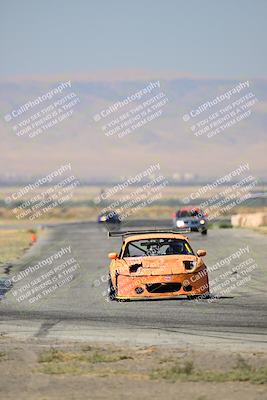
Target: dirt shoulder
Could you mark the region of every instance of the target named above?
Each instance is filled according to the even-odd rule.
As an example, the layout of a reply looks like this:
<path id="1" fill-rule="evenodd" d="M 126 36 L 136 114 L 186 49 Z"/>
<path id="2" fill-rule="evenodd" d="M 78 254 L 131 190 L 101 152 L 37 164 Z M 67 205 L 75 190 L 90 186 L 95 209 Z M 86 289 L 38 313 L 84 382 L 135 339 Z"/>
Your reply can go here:
<path id="1" fill-rule="evenodd" d="M 216 399 L 242 400 L 264 399 L 267 391 L 267 370 L 266 366 L 267 354 L 263 352 L 250 353 L 221 352 L 195 351 L 188 348 L 174 348 L 163 346 L 137 347 L 115 346 L 111 344 L 90 344 L 70 342 L 53 342 L 43 339 L 38 339 L 27 341 L 16 341 L 7 337 L 0 337 L 0 374 L 1 378 L 0 395 L 6 399 L 34 400 L 57 399 L 135 399 L 141 396 L 147 398 L 152 396 L 155 400 L 165 398 L 177 400 L 177 394 L 185 399 L 201 400 Z"/>
<path id="2" fill-rule="evenodd" d="M 35 229 L 23 229 L 18 227 L 16 228 L 1 228 L 0 231 L 0 277 L 5 277 L 4 268 L 7 264 L 11 264 L 21 258 L 22 255 L 27 251 L 41 233 Z"/>

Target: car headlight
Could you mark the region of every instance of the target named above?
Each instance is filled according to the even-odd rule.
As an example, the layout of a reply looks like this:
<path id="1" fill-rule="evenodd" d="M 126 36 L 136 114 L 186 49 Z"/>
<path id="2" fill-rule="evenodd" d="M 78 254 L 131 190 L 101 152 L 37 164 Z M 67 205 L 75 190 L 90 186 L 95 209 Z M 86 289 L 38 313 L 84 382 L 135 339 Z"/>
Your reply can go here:
<path id="1" fill-rule="evenodd" d="M 100 221 L 104 222 L 105 220 L 106 222 L 107 218 L 106 216 L 102 216 L 101 218 L 100 216 Z"/>
<path id="2" fill-rule="evenodd" d="M 185 225 L 184 221 L 182 220 L 178 220 L 176 223 L 177 227 L 184 227 Z"/>
<path id="3" fill-rule="evenodd" d="M 190 270 L 195 268 L 197 266 L 197 262 L 195 261 L 185 261 L 183 262 L 186 270 Z"/>
<path id="4" fill-rule="evenodd" d="M 203 224 L 201 225 L 205 224 L 205 220 L 201 219 L 200 222 L 200 224 Z"/>

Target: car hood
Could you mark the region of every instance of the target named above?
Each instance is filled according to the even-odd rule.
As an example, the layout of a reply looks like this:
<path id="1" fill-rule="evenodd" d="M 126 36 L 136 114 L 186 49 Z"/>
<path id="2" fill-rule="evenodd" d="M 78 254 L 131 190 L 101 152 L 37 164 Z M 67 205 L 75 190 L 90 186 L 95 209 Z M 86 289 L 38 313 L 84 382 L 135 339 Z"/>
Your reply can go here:
<path id="1" fill-rule="evenodd" d="M 170 255 L 166 256 L 129 257 L 122 259 L 120 264 L 119 273 L 123 275 L 139 276 L 150 275 L 169 275 L 174 274 L 185 273 L 190 272 L 185 269 L 184 261 L 197 261 L 197 269 L 199 266 L 200 258 L 194 255 Z M 192 272 L 192 270 L 189 271 Z"/>

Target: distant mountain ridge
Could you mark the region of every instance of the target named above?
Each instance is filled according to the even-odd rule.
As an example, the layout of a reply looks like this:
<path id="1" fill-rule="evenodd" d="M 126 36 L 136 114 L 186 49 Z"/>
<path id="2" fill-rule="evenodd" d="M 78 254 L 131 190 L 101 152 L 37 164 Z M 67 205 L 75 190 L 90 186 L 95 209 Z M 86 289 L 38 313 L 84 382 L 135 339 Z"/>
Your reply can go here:
<path id="1" fill-rule="evenodd" d="M 109 176 L 112 178 L 135 173 L 156 162 L 160 163 L 162 173 L 166 175 L 176 173 L 192 172 L 205 177 L 223 174 L 244 162 L 249 162 L 252 173 L 263 177 L 266 172 L 266 157 L 267 147 L 266 142 L 267 80 L 259 79 L 250 82 L 250 88 L 245 92 L 252 91 L 259 100 L 252 108 L 250 117 L 210 139 L 203 135 L 196 137 L 190 128 L 194 121 L 184 122 L 183 117 L 193 109 L 234 87 L 240 81 L 234 80 L 182 77 L 160 77 L 160 89 L 150 94 L 151 96 L 163 90 L 169 101 L 162 109 L 162 115 L 121 139 L 114 135 L 108 138 L 100 127 L 106 120 L 95 122 L 94 117 L 113 104 L 141 90 L 151 81 L 158 80 L 156 76 L 136 78 L 125 78 L 90 80 L 76 78 L 72 80 L 72 88 L 65 93 L 74 92 L 81 100 L 73 109 L 73 115 L 54 127 L 31 139 L 26 136 L 18 137 L 12 128 L 12 124 L 3 118 L 15 108 L 47 92 L 68 78 L 59 79 L 47 78 L 31 80 L 15 79 L 0 83 L 0 101 L 1 117 L 0 121 L 1 149 L 0 167 L 3 173 L 14 173 L 19 170 L 27 175 L 38 175 L 43 174 L 64 162 L 71 162 L 76 175 L 85 179 L 96 179 Z M 120 110 L 117 116 L 127 111 L 127 107 Z M 137 106 L 140 102 L 134 101 L 131 106 Z M 225 106 L 230 102 L 226 101 L 221 104 Z M 202 116 L 207 117 L 211 111 Z"/>

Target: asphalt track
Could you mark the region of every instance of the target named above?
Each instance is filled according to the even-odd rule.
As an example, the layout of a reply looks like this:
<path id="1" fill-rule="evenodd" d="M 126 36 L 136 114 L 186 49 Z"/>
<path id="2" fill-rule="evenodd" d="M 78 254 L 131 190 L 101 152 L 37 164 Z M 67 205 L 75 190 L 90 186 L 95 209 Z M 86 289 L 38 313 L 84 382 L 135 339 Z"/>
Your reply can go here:
<path id="1" fill-rule="evenodd" d="M 253 258 L 256 266 L 251 273 L 245 274 L 242 278 L 250 275 L 250 279 L 242 285 L 236 284 L 227 294 L 215 299 L 204 299 L 198 302 L 182 298 L 171 300 L 136 301 L 119 303 L 106 301 L 106 278 L 109 262 L 107 252 L 119 250 L 121 238 L 108 239 L 105 228 L 92 222 L 82 223 L 60 225 L 48 228 L 38 242 L 12 269 L 11 277 L 64 248 L 71 246 L 71 256 L 75 258 L 79 267 L 73 274 L 73 280 L 32 304 L 25 300 L 18 302 L 12 291 L 17 290 L 20 283 L 15 285 L 0 303 L 0 335 L 24 338 L 48 338 L 52 340 L 60 340 L 64 339 L 122 342 L 141 345 L 153 344 L 183 346 L 199 345 L 203 347 L 228 348 L 237 350 L 262 350 L 267 348 L 267 318 L 267 296 L 266 292 L 267 274 L 266 256 L 267 236 L 247 230 L 233 229 L 210 230 L 206 237 L 194 232 L 189 235 L 194 250 L 201 248 L 207 249 L 206 263 L 209 268 L 227 257 L 248 246 L 249 252 L 209 273 L 211 283 L 217 279 L 221 283 L 232 277 L 238 278 L 234 272 L 236 266 L 249 258 Z M 53 260 L 52 268 L 71 257 L 67 254 L 59 260 Z M 27 278 L 23 279 L 23 285 L 35 278 L 31 273 Z M 221 278 L 226 271 L 230 271 L 228 277 Z M 211 295 L 218 295 L 215 290 Z M 36 276 L 42 272 L 38 271 Z"/>

